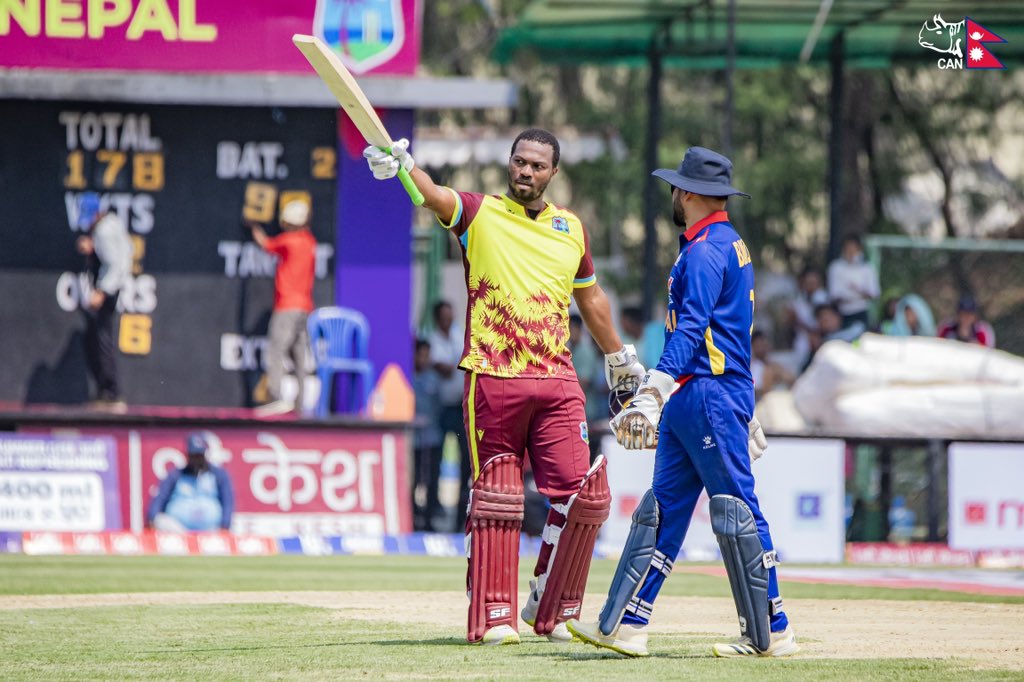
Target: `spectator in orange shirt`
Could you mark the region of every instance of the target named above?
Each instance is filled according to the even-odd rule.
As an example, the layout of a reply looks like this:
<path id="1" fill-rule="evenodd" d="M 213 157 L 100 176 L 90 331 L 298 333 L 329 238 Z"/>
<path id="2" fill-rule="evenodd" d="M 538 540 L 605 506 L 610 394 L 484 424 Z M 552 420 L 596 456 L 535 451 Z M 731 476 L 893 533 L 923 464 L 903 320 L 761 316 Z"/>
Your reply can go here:
<path id="1" fill-rule="evenodd" d="M 265 361 L 270 402 L 260 408 L 261 415 L 280 414 L 302 409 L 304 374 L 308 341 L 306 323 L 308 315 L 313 309 L 312 293 L 314 277 L 316 241 L 309 228 L 310 208 L 307 202 L 293 199 L 282 208 L 280 217 L 281 233 L 269 238 L 260 225 L 249 224 L 254 239 L 262 248 L 279 257 L 275 277 L 274 303 L 269 325 Z M 298 388 L 294 405 L 282 399 L 281 386 L 284 369 L 284 359 L 289 353 L 294 365 Z"/>

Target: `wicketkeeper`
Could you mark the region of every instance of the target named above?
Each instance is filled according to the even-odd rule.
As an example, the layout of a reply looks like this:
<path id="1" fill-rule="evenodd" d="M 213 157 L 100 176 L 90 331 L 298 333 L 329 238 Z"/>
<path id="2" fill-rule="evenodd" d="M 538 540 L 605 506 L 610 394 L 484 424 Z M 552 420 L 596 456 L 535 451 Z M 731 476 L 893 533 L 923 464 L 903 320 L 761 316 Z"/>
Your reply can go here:
<path id="1" fill-rule="evenodd" d="M 579 614 L 597 532 L 609 513 L 610 499 L 604 457 L 590 465 L 584 400 L 567 347 L 569 304 L 574 298 L 588 329 L 606 355 L 606 374 L 610 387 L 637 386 L 644 372 L 632 347 L 624 346 L 612 323 L 609 303 L 595 276 L 586 229 L 575 213 L 543 201 L 544 190 L 558 171 L 559 143 L 550 132 L 529 128 L 514 141 L 508 166 L 508 190 L 503 196 L 468 193 L 437 186 L 426 173 L 416 168 L 406 140 L 397 141 L 388 154 L 372 146 L 363 151 L 377 179 L 393 178 L 404 167 L 443 226 L 457 236 L 463 252 L 468 294 L 466 347 L 459 367 L 465 371 L 464 418 L 471 451 L 472 481 L 466 528 L 469 597 L 468 640 L 473 643 L 518 644 L 517 609 L 519 546 L 524 507 L 523 456 L 529 455 L 539 491 L 551 501 L 530 596 L 520 615 L 537 633 L 555 641 L 572 640 L 563 622 Z"/>
<path id="2" fill-rule="evenodd" d="M 647 656 L 647 628 L 658 593 L 678 554 L 700 494 L 705 488 L 710 498 L 711 523 L 723 555 L 739 618 L 741 637 L 733 642 L 714 644 L 713 654 L 724 657 L 790 655 L 799 649 L 783 608 L 776 576 L 776 556 L 768 527 L 755 496 L 751 460 L 760 457 L 767 445 L 761 427 L 753 417 L 754 393 L 750 370 L 751 336 L 754 300 L 754 274 L 748 249 L 729 221 L 724 205 L 731 194 L 750 197 L 731 186 L 731 161 L 716 152 L 695 146 L 687 151 L 678 170 L 662 169 L 653 173 L 673 186 L 673 220 L 682 230 L 679 255 L 670 274 L 665 349 L 656 367 L 647 372 L 637 393 L 611 422 L 618 441 L 627 449 L 656 448 L 653 485 L 639 505 L 598 623 L 568 622 L 568 630 L 590 643 L 630 656 Z"/>

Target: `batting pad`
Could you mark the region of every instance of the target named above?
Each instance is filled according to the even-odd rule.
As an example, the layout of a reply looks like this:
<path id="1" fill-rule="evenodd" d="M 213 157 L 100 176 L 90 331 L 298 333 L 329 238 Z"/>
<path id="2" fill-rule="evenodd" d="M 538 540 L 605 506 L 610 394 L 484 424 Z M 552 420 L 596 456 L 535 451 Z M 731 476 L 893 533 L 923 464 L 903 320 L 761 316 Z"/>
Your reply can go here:
<path id="1" fill-rule="evenodd" d="M 469 642 L 479 642 L 486 631 L 498 625 L 516 626 L 520 532 L 524 515 L 524 493 L 521 458 L 510 454 L 497 456 L 484 463 L 470 493 L 467 541 L 468 562 L 467 585 L 470 601 L 467 638 Z"/>
<path id="2" fill-rule="evenodd" d="M 655 550 L 660 521 L 658 505 L 652 489 L 645 494 L 632 516 L 632 524 L 611 584 L 607 599 L 599 616 L 599 628 L 604 635 L 611 635 L 616 632 L 627 609 L 649 619 L 651 607 L 637 598 L 637 594 L 651 568 L 655 567 L 667 576 L 671 571 L 673 562 Z"/>
<path id="3" fill-rule="evenodd" d="M 537 634 L 546 635 L 552 632 L 557 623 L 579 617 L 594 547 L 600 527 L 609 516 L 611 501 L 611 495 L 607 478 L 607 461 L 601 454 L 581 482 L 579 492 L 572 496 L 567 504 L 566 521 L 559 535 L 550 558 L 544 590 L 539 603 L 534 629 Z"/>
<path id="4" fill-rule="evenodd" d="M 761 651 L 766 651 L 770 644 L 770 631 L 768 590 L 770 558 L 766 557 L 759 538 L 754 517 L 748 506 L 740 499 L 727 495 L 714 495 L 710 501 L 710 514 L 712 529 L 720 546 L 737 610 L 741 633 L 750 638 L 754 647 Z"/>

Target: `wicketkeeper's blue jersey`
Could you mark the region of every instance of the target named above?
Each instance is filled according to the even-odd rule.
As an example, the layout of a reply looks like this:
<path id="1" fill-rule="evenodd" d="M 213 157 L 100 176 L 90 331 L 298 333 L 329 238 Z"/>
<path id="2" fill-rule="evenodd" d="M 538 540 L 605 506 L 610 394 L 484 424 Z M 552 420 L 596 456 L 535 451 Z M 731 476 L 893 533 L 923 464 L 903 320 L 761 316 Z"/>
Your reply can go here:
<path id="1" fill-rule="evenodd" d="M 666 321 L 666 345 L 656 369 L 683 380 L 696 376 L 738 375 L 750 379 L 751 332 L 754 302 L 754 273 L 748 249 L 731 224 L 725 211 L 718 211 L 688 228 L 680 238 L 680 252 L 668 279 L 669 300 Z"/>

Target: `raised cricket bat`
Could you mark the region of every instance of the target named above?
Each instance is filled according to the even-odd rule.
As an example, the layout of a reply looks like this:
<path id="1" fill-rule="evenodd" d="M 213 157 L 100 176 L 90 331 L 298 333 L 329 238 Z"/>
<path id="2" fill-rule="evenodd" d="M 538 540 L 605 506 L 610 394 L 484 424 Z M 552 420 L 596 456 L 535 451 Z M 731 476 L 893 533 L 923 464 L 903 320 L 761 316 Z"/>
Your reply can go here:
<path id="1" fill-rule="evenodd" d="M 303 54 L 322 80 L 328 87 L 348 116 L 368 143 L 389 152 L 394 143 L 386 129 L 354 78 L 334 52 L 318 38 L 310 35 L 295 34 L 292 39 L 294 44 Z M 400 169 L 397 175 L 416 206 L 423 205 L 424 198 L 405 169 Z"/>

